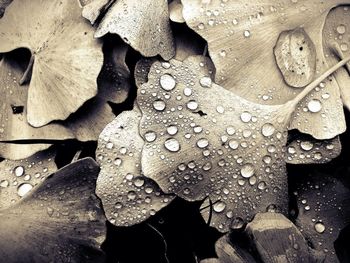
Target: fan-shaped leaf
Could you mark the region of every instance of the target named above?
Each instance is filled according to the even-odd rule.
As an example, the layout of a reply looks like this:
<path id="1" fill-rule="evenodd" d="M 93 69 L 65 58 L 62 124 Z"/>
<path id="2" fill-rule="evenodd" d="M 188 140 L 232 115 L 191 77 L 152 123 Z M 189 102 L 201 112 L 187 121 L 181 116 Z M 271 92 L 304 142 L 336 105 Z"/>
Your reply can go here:
<path id="1" fill-rule="evenodd" d="M 32 74 L 28 90 L 27 117 L 29 123 L 36 127 L 42 126 L 54 120 L 65 119 L 74 112 L 86 101 L 96 95 L 97 91 L 96 79 L 102 67 L 103 57 L 101 49 L 101 43 L 92 37 L 93 29 L 81 17 L 81 11 L 77 1 L 66 0 L 58 1 L 32 0 L 14 0 L 7 8 L 4 16 L 0 21 L 0 52 L 8 52 L 21 47 L 30 49 L 32 57 L 26 72 L 22 78 L 22 82 L 26 81 L 32 71 Z"/>
<path id="2" fill-rule="evenodd" d="M 0 211 L 0 247 L 1 261 L 7 262 L 103 262 L 103 253 L 99 248 L 105 237 L 106 232 L 105 219 L 98 200 L 94 194 L 95 182 L 99 169 L 97 165 L 90 157 L 67 166 L 49 177 L 13 207 Z"/>

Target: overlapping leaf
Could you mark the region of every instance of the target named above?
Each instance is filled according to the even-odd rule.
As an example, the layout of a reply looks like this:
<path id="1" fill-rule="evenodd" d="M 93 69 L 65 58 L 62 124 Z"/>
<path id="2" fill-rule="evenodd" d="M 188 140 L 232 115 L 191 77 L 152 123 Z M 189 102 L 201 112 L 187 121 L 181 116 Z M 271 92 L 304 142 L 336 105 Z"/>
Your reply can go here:
<path id="1" fill-rule="evenodd" d="M 247 99 L 263 104 L 282 104 L 296 96 L 302 89 L 291 87 L 286 84 L 276 62 L 273 49 L 276 44 L 281 32 L 297 29 L 301 26 L 315 46 L 316 58 L 316 77 L 329 66 L 324 55 L 322 43 L 322 29 L 327 14 L 332 7 L 349 2 L 345 0 L 323 1 L 315 0 L 309 1 L 305 0 L 293 1 L 286 0 L 274 1 L 268 0 L 256 2 L 236 1 L 226 1 L 214 0 L 210 1 L 192 0 L 182 0 L 184 8 L 183 14 L 187 24 L 200 35 L 207 40 L 211 57 L 217 69 L 216 82 L 226 88 Z M 290 126 L 319 139 L 329 139 L 334 137 L 345 130 L 345 122 L 340 101 L 338 83 L 331 78 L 324 80 L 320 87 L 301 102 L 293 116 Z M 302 56 L 297 56 L 299 63 L 303 63 Z M 299 45 L 294 45 L 294 48 L 299 48 Z"/>
<path id="2" fill-rule="evenodd" d="M 4 16 L 0 21 L 0 52 L 8 52 L 18 48 L 26 48 L 30 49 L 32 56 L 27 69 L 22 78 L 20 83 L 30 81 L 28 89 L 27 116 L 28 122 L 35 127 L 40 127 L 54 120 L 61 120 L 65 119 L 85 102 L 97 94 L 97 85 L 96 80 L 102 66 L 103 56 L 101 49 L 101 43 L 93 38 L 93 30 L 81 16 L 81 11 L 77 1 L 64 0 L 60 1 L 28 0 L 23 1 L 15 0 L 7 8 Z"/>
<path id="3" fill-rule="evenodd" d="M 108 9 L 99 24 L 94 37 L 101 37 L 109 33 L 118 34 L 125 42 L 129 44 L 143 55 L 149 57 L 160 55 L 165 59 L 173 58 L 175 49 L 169 21 L 168 2 L 163 0 L 149 0 L 143 1 L 133 0 L 129 0 L 107 1 L 94 0 L 84 7 L 83 15 L 92 22 L 95 22 L 96 18 L 100 13 L 102 9 Z M 110 4 L 110 8 L 105 6 Z"/>
<path id="4" fill-rule="evenodd" d="M 98 165 L 91 159 L 87 158 L 65 167 L 49 177 L 16 205 L 10 208 L 0 211 L 0 248 L 1 260 L 5 262 L 77 262 L 103 262 L 104 256 L 100 248 L 106 234 L 105 219 L 98 200 L 94 194 L 95 188 L 95 181 L 99 171 Z"/>
<path id="5" fill-rule="evenodd" d="M 214 204 L 213 225 L 224 232 L 228 229 L 233 219 L 245 220 L 250 219 L 259 211 L 265 211 L 269 205 L 281 206 L 282 210 L 286 207 L 287 191 L 284 156 L 287 139 L 287 128 L 292 114 L 300 100 L 327 76 L 340 66 L 344 65 L 346 61 L 341 62 L 308 86 L 299 96 L 283 105 L 269 106 L 252 103 L 213 83 L 209 76 L 205 57 L 190 57 L 183 62 L 172 60 L 168 63 L 154 63 L 148 76 L 148 82 L 142 85 L 138 92 L 137 102 L 142 112 L 140 132 L 145 141 L 142 153 L 142 170 L 146 176 L 155 180 L 164 192 L 173 193 L 188 200 L 199 200 L 209 196 Z"/>
<path id="6" fill-rule="evenodd" d="M 26 121 L 27 111 L 27 103 L 28 85 L 19 86 L 19 81 L 24 71 L 23 66 L 14 58 L 14 54 L 7 54 L 0 63 L 0 86 L 2 114 L 0 116 L 1 123 L 0 134 L 0 141 L 14 142 L 24 140 L 59 140 L 76 138 L 82 141 L 97 140 L 98 136 L 104 127 L 115 118 L 110 107 L 107 102 L 120 103 L 126 99 L 130 88 L 129 80 L 130 74 L 129 70 L 125 63 L 125 59 L 127 48 L 125 44 L 114 42 L 113 47 L 108 43 L 105 44 L 105 48 L 106 58 L 101 73 L 98 78 L 99 90 L 97 96 L 83 105 L 76 113 L 72 115 L 64 122 L 55 122 L 40 128 L 34 128 Z M 36 152 L 49 146 L 50 145 L 32 145 L 30 148 L 22 145 L 4 144 L 0 149 L 0 156 L 13 159 L 20 159 L 28 157 Z"/>

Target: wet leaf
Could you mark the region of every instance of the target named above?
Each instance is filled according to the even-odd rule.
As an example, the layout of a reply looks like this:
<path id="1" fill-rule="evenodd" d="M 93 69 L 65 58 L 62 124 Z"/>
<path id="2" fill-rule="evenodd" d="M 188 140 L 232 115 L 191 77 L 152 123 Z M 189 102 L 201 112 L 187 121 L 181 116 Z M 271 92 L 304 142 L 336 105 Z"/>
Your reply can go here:
<path id="1" fill-rule="evenodd" d="M 315 164 L 326 163 L 339 156 L 342 148 L 341 143 L 339 137 L 329 140 L 322 140 L 322 141 L 311 138 L 304 136 L 300 136 L 300 138 L 295 139 L 287 145 L 287 150 L 285 160 L 287 163 L 294 164 Z"/>
<path id="2" fill-rule="evenodd" d="M 328 63 L 333 63 L 340 58 L 346 56 L 350 54 L 350 13 L 349 6 L 342 6 L 332 9 L 327 17 L 324 27 L 323 32 L 323 39 L 324 49 L 327 59 Z M 350 63 L 348 63 L 346 67 L 342 69 L 335 73 L 335 76 L 341 92 L 342 100 L 345 106 L 350 110 L 350 89 L 349 91 L 350 79 L 349 77 L 350 73 Z"/>
<path id="3" fill-rule="evenodd" d="M 345 64 L 346 60 L 339 63 L 310 84 L 294 99 L 285 104 L 271 106 L 258 104 L 248 101 L 217 85 L 210 79 L 205 57 L 198 56 L 189 58 L 183 62 L 172 60 L 168 63 L 155 62 L 152 66 L 146 83 L 139 87 L 137 101 L 142 113 L 140 132 L 145 141 L 142 153 L 142 170 L 146 176 L 157 182 L 163 191 L 175 194 L 189 201 L 200 200 L 209 197 L 213 202 L 213 225 L 222 231 L 228 231 L 232 220 L 249 220 L 258 212 L 264 211 L 271 205 L 278 206 L 285 210 L 287 199 L 287 183 L 284 157 L 287 140 L 287 130 L 290 119 L 298 103 L 326 77 L 339 67 Z"/>
<path id="4" fill-rule="evenodd" d="M 93 30 L 81 16 L 81 11 L 77 1 L 65 0 L 61 1 L 25 0 L 14 0 L 7 8 L 3 17 L 0 21 L 0 52 L 8 52 L 21 47 L 30 49 L 32 56 L 26 71 L 23 75 L 20 83 L 28 82 L 31 75 L 30 83 L 28 88 L 27 111 L 27 120 L 32 126 L 40 127 L 54 120 L 61 120 L 65 119 L 85 102 L 96 95 L 97 91 L 96 79 L 101 69 L 103 61 L 103 55 L 101 49 L 101 43 L 93 38 Z"/>
<path id="5" fill-rule="evenodd" d="M 112 224 L 119 226 L 127 226 L 142 222 L 170 203 L 174 197 L 173 195 L 165 195 L 153 181 L 143 176 L 141 172 L 141 153 L 144 142 L 142 138 L 138 135 L 138 127 L 141 117 L 140 110 L 135 106 L 133 111 L 126 111 L 122 113 L 103 130 L 100 136 L 97 151 L 97 159 L 101 166 L 101 171 L 97 181 L 97 186 L 96 190 L 97 194 L 101 199 L 108 219 Z"/>
<path id="6" fill-rule="evenodd" d="M 327 14 L 332 7 L 349 2 L 345 0 L 324 1 L 316 0 L 309 1 L 305 0 L 294 1 L 284 0 L 275 1 L 267 0 L 249 3 L 245 1 L 231 1 L 223 2 L 219 0 L 206 1 L 196 0 L 182 0 L 184 17 L 187 24 L 207 41 L 210 55 L 216 67 L 217 71 L 215 80 L 219 84 L 246 99 L 263 104 L 277 105 L 282 104 L 295 97 L 302 90 L 287 85 L 280 71 L 276 62 L 273 49 L 283 31 L 293 30 L 302 27 L 305 32 L 315 45 L 316 57 L 316 78 L 332 64 L 327 62 L 323 51 L 322 38 L 322 29 Z M 330 139 L 345 131 L 345 123 L 338 84 L 333 78 L 328 78 L 314 91 L 301 102 L 294 114 L 289 129 L 298 129 L 303 133 L 307 133 L 318 139 Z M 308 105 L 313 99 L 318 100 L 318 110 L 309 109 Z M 323 94 L 330 94 L 326 100 L 322 98 Z"/>
<path id="7" fill-rule="evenodd" d="M 292 189 L 297 201 L 298 211 L 298 215 L 296 220 L 296 224 L 300 229 L 304 235 L 312 244 L 318 250 L 323 251 L 326 255 L 326 262 L 338 262 L 335 252 L 333 243 L 337 238 L 341 230 L 349 223 L 350 211 L 349 184 L 346 182 L 349 178 L 349 169 L 336 168 L 330 171 L 311 170 L 309 174 L 301 173 L 302 177 L 298 174 L 291 174 L 291 176 L 300 176 L 295 178 L 296 182 Z"/>
<path id="8" fill-rule="evenodd" d="M 216 243 L 215 245 L 216 251 L 218 258 L 215 258 L 205 259 L 199 262 L 202 263 L 229 263 L 233 262 L 238 263 L 252 263 L 256 262 L 251 255 L 250 255 L 246 252 L 233 246 L 233 245 L 230 240 L 229 235 L 227 234 L 219 239 Z"/>
<path id="9" fill-rule="evenodd" d="M 4 209 L 14 205 L 30 192 L 36 185 L 40 184 L 51 174 L 57 170 L 54 160 L 55 154 L 55 150 L 49 150 L 41 152 L 26 159 L 15 161 L 5 159 L 4 161 L 0 162 L 0 209 Z"/>
<path id="10" fill-rule="evenodd" d="M 118 0 L 112 4 L 103 18 L 98 27 L 95 34 L 95 37 L 99 38 L 109 33 L 118 34 L 126 43 L 131 45 L 136 50 L 146 57 L 161 55 L 163 59 L 171 59 L 174 55 L 174 46 L 173 39 L 169 23 L 168 2 L 163 0 L 148 0 L 144 1 L 132 0 Z"/>
<path id="11" fill-rule="evenodd" d="M 97 96 L 83 105 L 78 111 L 63 122 L 54 122 L 39 128 L 34 128 L 26 121 L 27 111 L 27 85 L 20 86 L 19 81 L 24 71 L 23 66 L 14 58 L 14 54 L 7 54 L 0 63 L 0 84 L 1 104 L 2 113 L 0 116 L 0 141 L 14 142 L 25 140 L 58 140 L 71 139 L 75 138 L 82 141 L 96 140 L 104 127 L 116 117 L 107 102 L 120 103 L 124 102 L 128 95 L 130 88 L 130 73 L 128 68 L 125 63 L 125 59 L 127 48 L 124 43 L 118 43 L 114 42 L 113 48 L 110 43 L 105 45 L 105 61 L 101 73 L 98 78 L 99 90 Z M 0 156 L 13 159 L 20 159 L 25 158 L 48 146 L 38 145 L 31 147 L 21 145 L 7 144 L 0 148 Z M 23 104 L 23 112 L 14 114 L 13 110 L 13 105 L 18 106 Z"/>
<path id="12" fill-rule="evenodd" d="M 288 262 L 292 263 L 305 262 L 324 262 L 324 256 L 322 252 L 313 249 L 308 246 L 307 242 L 301 233 L 294 224 L 281 214 L 267 212 L 269 213 L 261 213 L 257 214 L 252 222 L 248 224 L 246 230 L 251 237 L 258 252 L 263 262 L 268 263 Z"/>
<path id="13" fill-rule="evenodd" d="M 103 253 L 99 248 L 105 237 L 106 232 L 105 219 L 98 200 L 94 194 L 95 186 L 95 181 L 99 171 L 98 166 L 90 157 L 67 166 L 50 176 L 39 186 L 34 189 L 15 206 L 0 212 L 1 223 L 0 228 L 0 253 L 4 262 L 45 262 L 49 261 L 62 262 L 103 262 Z"/>
<path id="14" fill-rule="evenodd" d="M 185 21 L 183 17 L 182 12 L 183 7 L 181 1 L 182 0 L 173 0 L 169 5 L 169 16 L 171 21 L 178 23 L 184 23 Z"/>

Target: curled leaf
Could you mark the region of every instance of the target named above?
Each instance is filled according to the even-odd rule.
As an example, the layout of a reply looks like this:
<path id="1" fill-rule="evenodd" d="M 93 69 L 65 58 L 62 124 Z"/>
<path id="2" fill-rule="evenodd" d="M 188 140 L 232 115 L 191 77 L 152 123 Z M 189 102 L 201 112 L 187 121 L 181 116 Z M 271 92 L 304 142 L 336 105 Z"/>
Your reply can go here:
<path id="1" fill-rule="evenodd" d="M 118 0 L 113 3 L 106 13 L 96 30 L 95 37 L 99 38 L 109 33 L 118 34 L 125 42 L 129 44 L 143 55 L 149 57 L 160 55 L 167 60 L 174 56 L 174 46 L 173 39 L 169 23 L 168 2 L 163 0 L 147 0 L 143 1 L 133 0 Z"/>
<path id="2" fill-rule="evenodd" d="M 314 78 L 315 73 L 316 69 L 316 52 L 315 47 L 312 41 L 306 33 L 302 28 L 297 28 L 299 29 L 288 31 L 282 32 L 279 37 L 276 45 L 274 49 L 274 53 L 276 58 L 277 64 L 282 74 L 284 79 L 289 86 L 296 87 L 303 87 L 310 83 Z"/>
<path id="3" fill-rule="evenodd" d="M 41 184 L 45 180 L 47 176 L 51 174 L 57 170 L 54 160 L 55 155 L 55 151 L 51 150 L 40 152 L 30 158 L 17 161 L 8 160 L 6 159 L 0 163 L 0 173 L 1 171 L 0 180 L 0 210 L 14 205 L 30 192 L 35 186 Z"/>
<path id="4" fill-rule="evenodd" d="M 309 247 L 307 242 L 301 233 L 294 224 L 281 214 L 268 212 L 269 213 L 261 213 L 257 214 L 252 222 L 247 225 L 246 231 L 250 235 L 257 250 L 263 262 L 269 263 L 286 262 L 296 263 L 301 262 L 324 262 L 324 256 L 322 252 L 313 249 Z"/>
<path id="5" fill-rule="evenodd" d="M 182 0 L 173 0 L 169 5 L 169 16 L 171 21 L 178 23 L 184 23 L 185 21 L 183 17 L 182 12 L 183 7 L 181 1 Z"/>
<path id="6" fill-rule="evenodd" d="M 307 164 L 326 163 L 330 161 L 340 155 L 342 149 L 341 144 L 339 137 L 329 140 L 324 140 L 320 141 L 312 138 L 302 138 L 296 139 L 289 143 L 287 146 L 286 158 L 285 159 L 287 163 L 294 164 Z"/>
<path id="7" fill-rule="evenodd" d="M 141 152 L 144 142 L 138 133 L 138 127 L 141 116 L 139 109 L 135 106 L 134 110 L 123 112 L 103 130 L 100 136 L 97 152 L 97 159 L 101 166 L 101 171 L 97 181 L 97 186 L 96 190 L 97 194 L 101 199 L 108 219 L 112 224 L 119 226 L 127 226 L 142 222 L 170 203 L 175 196 L 164 194 L 154 182 L 148 178 L 142 175 L 140 163 L 141 159 Z M 131 138 L 130 134 L 134 135 Z"/>
<path id="8" fill-rule="evenodd" d="M 277 105 L 282 104 L 295 97 L 301 91 L 287 85 L 282 76 L 274 57 L 273 48 L 276 44 L 281 32 L 302 27 L 314 44 L 316 53 L 316 78 L 330 66 L 327 62 L 323 51 L 322 38 L 322 29 L 327 14 L 332 7 L 349 2 L 345 0 L 324 1 L 316 0 L 306 1 L 266 0 L 257 2 L 235 1 L 229 1 L 223 2 L 219 0 L 206 1 L 196 0 L 182 0 L 184 17 L 188 25 L 208 42 L 208 50 L 217 70 L 215 79 L 217 83 L 246 99 L 263 104 Z M 345 122 L 338 85 L 334 78 L 324 79 L 318 90 L 312 92 L 301 102 L 294 115 L 289 128 L 299 130 L 303 133 L 307 133 L 318 139 L 328 139 L 332 138 L 345 131 Z M 313 99 L 317 99 L 322 107 L 316 111 L 308 108 L 308 104 Z M 320 98 L 325 93 L 331 95 L 326 99 Z M 320 130 L 320 126 L 325 128 Z"/>
<path id="9" fill-rule="evenodd" d="M 285 104 L 272 106 L 258 104 L 248 101 L 217 85 L 211 80 L 206 63 L 206 58 L 199 56 L 189 58 L 183 62 L 172 60 L 168 63 L 155 62 L 152 66 L 147 81 L 138 91 L 137 101 L 142 113 L 140 132 L 145 141 L 142 153 L 142 170 L 146 176 L 157 182 L 163 191 L 175 194 L 187 200 L 199 200 L 209 197 L 213 202 L 213 224 L 222 232 L 228 230 L 233 219 L 244 221 L 250 219 L 258 212 L 265 211 L 271 204 L 285 209 L 287 198 L 287 183 L 284 157 L 285 153 L 284 148 L 287 142 L 287 129 L 291 116 L 299 102 L 327 76 L 345 64 L 347 60 L 342 61 L 330 69 L 304 89 L 303 93 Z"/>
<path id="10" fill-rule="evenodd" d="M 101 49 L 101 43 L 93 38 L 93 29 L 81 17 L 81 12 L 77 1 L 66 0 L 60 1 L 24 0 L 26 1 L 14 0 L 7 8 L 4 16 L 0 21 L 0 52 L 8 52 L 18 48 L 28 48 L 31 52 L 31 60 L 20 82 L 21 84 L 27 82 L 31 76 L 28 92 L 27 111 L 28 122 L 35 127 L 40 127 L 54 120 L 63 120 L 78 109 L 84 102 L 96 95 L 97 91 L 96 79 L 101 69 L 103 61 L 103 55 Z"/>
<path id="11" fill-rule="evenodd" d="M 41 184 L 35 188 L 16 205 L 10 208 L 0 211 L 0 254 L 4 262 L 55 262 L 103 262 L 104 256 L 100 248 L 106 234 L 105 219 L 98 200 L 94 194 L 95 186 L 95 181 L 99 171 L 98 165 L 90 158 L 86 158 L 65 167 L 49 177 Z"/>

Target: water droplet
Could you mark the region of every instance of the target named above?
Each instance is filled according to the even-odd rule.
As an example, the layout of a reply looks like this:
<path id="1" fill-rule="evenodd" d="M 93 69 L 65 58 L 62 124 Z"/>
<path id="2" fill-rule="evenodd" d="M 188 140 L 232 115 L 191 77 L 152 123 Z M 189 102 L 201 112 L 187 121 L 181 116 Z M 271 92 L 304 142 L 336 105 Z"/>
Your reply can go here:
<path id="1" fill-rule="evenodd" d="M 0 183 L 0 187 L 5 188 L 9 186 L 9 181 L 7 180 L 1 180 Z"/>
<path id="2" fill-rule="evenodd" d="M 251 34 L 249 30 L 245 30 L 243 34 L 245 38 L 246 36 L 246 38 L 250 37 Z"/>
<path id="3" fill-rule="evenodd" d="M 325 226 L 322 222 L 319 222 L 315 223 L 314 227 L 316 231 L 316 232 L 321 233 L 323 233 L 325 230 Z"/>
<path id="4" fill-rule="evenodd" d="M 341 51 L 345 52 L 348 51 L 348 44 L 347 43 L 344 43 L 340 44 L 340 47 Z"/>
<path id="5" fill-rule="evenodd" d="M 175 135 L 178 131 L 178 130 L 177 126 L 173 125 L 171 127 L 170 125 L 167 129 L 168 134 L 171 135 Z"/>
<path id="6" fill-rule="evenodd" d="M 200 148 L 204 148 L 208 146 L 209 145 L 209 141 L 207 139 L 203 138 L 199 139 L 197 142 L 197 146 Z"/>
<path id="7" fill-rule="evenodd" d="M 200 85 L 205 88 L 210 88 L 212 84 L 212 81 L 210 77 L 206 76 L 205 76 L 201 78 L 200 81 Z"/>
<path id="8" fill-rule="evenodd" d="M 114 163 L 116 166 L 120 166 L 122 163 L 122 159 L 118 158 L 117 157 L 114 161 Z"/>
<path id="9" fill-rule="evenodd" d="M 188 109 L 192 110 L 196 110 L 198 107 L 198 103 L 196 101 L 192 100 L 190 100 L 187 104 Z"/>
<path id="10" fill-rule="evenodd" d="M 157 100 L 153 102 L 153 106 L 155 110 L 159 111 L 163 111 L 165 109 L 166 105 L 164 101 L 160 100 Z"/>
<path id="11" fill-rule="evenodd" d="M 129 191 L 127 195 L 130 200 L 134 200 L 137 196 L 135 192 L 133 191 Z"/>
<path id="12" fill-rule="evenodd" d="M 296 151 L 295 147 L 291 146 L 289 147 L 288 148 L 288 153 L 293 154 L 297 153 L 296 152 Z"/>
<path id="13" fill-rule="evenodd" d="M 183 89 L 185 90 L 183 92 L 185 96 L 190 96 L 192 93 L 192 89 L 187 87 Z"/>
<path id="14" fill-rule="evenodd" d="M 244 224 L 244 222 L 242 218 L 238 217 L 236 217 L 233 221 L 232 219 L 231 225 L 231 229 L 237 230 L 243 228 Z"/>
<path id="15" fill-rule="evenodd" d="M 203 170 L 205 171 L 209 171 L 212 167 L 212 164 L 209 162 L 207 163 L 203 166 Z"/>
<path id="16" fill-rule="evenodd" d="M 18 177 L 23 176 L 23 175 L 25 171 L 24 167 L 22 166 L 16 166 L 14 169 L 14 174 Z"/>
<path id="17" fill-rule="evenodd" d="M 218 213 L 222 212 L 226 207 L 226 203 L 223 202 L 223 201 L 219 201 L 213 205 L 213 210 Z"/>
<path id="18" fill-rule="evenodd" d="M 263 180 L 262 182 L 259 182 L 258 187 L 258 189 L 263 190 L 265 189 L 267 185 L 266 184 Z"/>
<path id="19" fill-rule="evenodd" d="M 147 142 L 151 142 L 155 141 L 156 137 L 157 137 L 155 132 L 151 131 L 149 131 L 145 133 L 145 139 Z"/>
<path id="20" fill-rule="evenodd" d="M 223 114 L 225 110 L 223 106 L 220 105 L 219 107 L 218 105 L 216 109 L 218 113 Z"/>
<path id="21" fill-rule="evenodd" d="M 180 150 L 180 146 L 179 142 L 175 139 L 173 138 L 169 138 L 171 139 L 167 139 L 164 144 L 165 148 L 171 152 L 178 152 Z"/>
<path id="22" fill-rule="evenodd" d="M 263 157 L 263 162 L 266 164 L 270 164 L 272 160 L 271 156 L 267 155 Z"/>
<path id="23" fill-rule="evenodd" d="M 27 183 L 22 183 L 24 184 L 19 185 L 17 191 L 18 195 L 21 197 L 22 197 L 28 193 L 33 187 L 31 184 Z"/>
<path id="24" fill-rule="evenodd" d="M 322 105 L 320 101 L 316 99 L 311 99 L 313 100 L 310 100 L 307 106 L 310 112 L 316 113 L 320 111 L 322 109 Z"/>
<path id="25" fill-rule="evenodd" d="M 337 26 L 337 32 L 340 34 L 344 34 L 346 31 L 346 26 L 343 24 L 341 24 Z"/>
<path id="26" fill-rule="evenodd" d="M 253 165 L 249 163 L 246 164 L 242 166 L 244 167 L 242 167 L 240 173 L 241 171 L 241 175 L 245 178 L 248 178 L 254 175 L 255 171 L 255 169 Z"/>
<path id="27" fill-rule="evenodd" d="M 267 137 L 273 135 L 275 131 L 275 128 L 273 124 L 269 123 L 265 123 L 262 127 L 262 131 L 261 129 L 263 135 Z"/>
<path id="28" fill-rule="evenodd" d="M 170 91 L 174 89 L 176 85 L 176 81 L 175 81 L 174 77 L 169 74 L 165 74 L 160 77 L 160 84 L 163 89 L 167 91 Z"/>
<path id="29" fill-rule="evenodd" d="M 306 151 L 310 151 L 313 147 L 314 146 L 312 142 L 308 141 L 302 141 L 300 144 L 300 146 L 302 149 Z"/>
<path id="30" fill-rule="evenodd" d="M 108 149 L 112 149 L 114 145 L 112 142 L 108 142 L 106 145 L 107 150 Z"/>
<path id="31" fill-rule="evenodd" d="M 136 178 L 134 182 L 134 184 L 136 187 L 140 187 L 144 185 L 145 182 L 143 178 Z"/>
<path id="32" fill-rule="evenodd" d="M 245 111 L 245 113 L 244 111 L 241 115 L 241 120 L 245 123 L 249 122 L 250 121 L 252 117 L 250 113 Z"/>
<path id="33" fill-rule="evenodd" d="M 235 131 L 234 127 L 230 127 L 232 126 L 228 127 L 227 127 L 226 131 L 228 135 L 232 135 L 236 132 Z"/>
<path id="34" fill-rule="evenodd" d="M 229 147 L 234 150 L 238 148 L 239 144 L 238 141 L 231 139 L 229 142 Z"/>

